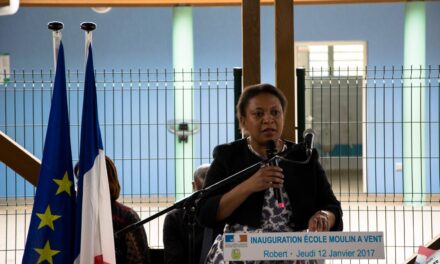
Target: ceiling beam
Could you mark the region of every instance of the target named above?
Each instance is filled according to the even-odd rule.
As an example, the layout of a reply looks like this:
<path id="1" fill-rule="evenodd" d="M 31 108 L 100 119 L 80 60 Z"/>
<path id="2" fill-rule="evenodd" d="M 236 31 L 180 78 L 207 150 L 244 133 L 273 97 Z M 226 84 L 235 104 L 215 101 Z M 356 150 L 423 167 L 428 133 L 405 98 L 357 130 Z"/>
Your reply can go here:
<path id="1" fill-rule="evenodd" d="M 243 0 L 242 15 L 242 47 L 243 57 L 242 61 L 243 65 L 243 87 L 246 88 L 247 86 L 257 84 L 261 82 L 261 46 L 260 41 L 261 37 L 260 32 L 260 0 Z"/>
<path id="2" fill-rule="evenodd" d="M 41 165 L 41 161 L 28 151 L 22 146 L 17 143 L 11 138 L 4 133 L 5 132 L 0 131 L 0 161 L 23 177 L 35 186 L 38 184 L 38 178 Z M 3 174 L 7 177 L 9 175 Z"/>
<path id="3" fill-rule="evenodd" d="M 9 5 L 9 0 L 0 0 L 0 7 L 10 6 Z"/>
<path id="4" fill-rule="evenodd" d="M 96 7 L 101 6 L 118 7 L 152 7 L 175 6 L 180 5 L 203 6 L 222 6 L 241 5 L 243 0 L 21 0 L 19 5 L 30 7 L 41 7 L 45 6 L 58 7 Z M 379 3 L 402 2 L 413 1 L 411 0 L 292 0 L 295 5 L 327 4 L 356 4 Z M 274 5 L 274 0 L 260 0 L 260 5 Z M 0 0 L 0 3 L 4 1 L 6 0 Z"/>
<path id="5" fill-rule="evenodd" d="M 285 116 L 284 129 L 282 133 L 282 138 L 296 142 L 296 107 L 295 88 L 294 51 L 293 45 L 294 35 L 294 12 L 293 4 L 291 1 L 279 0 L 275 0 L 275 81 L 276 87 L 282 91 L 288 100 L 289 102 L 284 110 Z"/>

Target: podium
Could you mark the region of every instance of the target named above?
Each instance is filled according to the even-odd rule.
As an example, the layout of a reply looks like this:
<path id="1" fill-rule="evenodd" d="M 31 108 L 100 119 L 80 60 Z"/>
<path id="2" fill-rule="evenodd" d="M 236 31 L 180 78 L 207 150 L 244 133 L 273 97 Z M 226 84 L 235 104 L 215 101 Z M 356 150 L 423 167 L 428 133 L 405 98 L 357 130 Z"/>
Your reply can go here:
<path id="1" fill-rule="evenodd" d="M 383 232 L 279 232 L 275 233 L 226 233 L 223 235 L 224 249 L 224 260 L 228 261 L 267 260 L 265 261 L 284 260 L 302 260 L 335 259 L 384 259 L 384 243 Z"/>

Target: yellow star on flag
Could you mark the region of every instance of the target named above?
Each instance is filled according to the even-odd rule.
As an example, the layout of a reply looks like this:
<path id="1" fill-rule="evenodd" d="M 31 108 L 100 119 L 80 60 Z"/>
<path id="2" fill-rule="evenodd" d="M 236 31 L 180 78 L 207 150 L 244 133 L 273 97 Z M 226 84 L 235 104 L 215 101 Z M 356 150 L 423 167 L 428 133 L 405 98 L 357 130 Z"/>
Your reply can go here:
<path id="1" fill-rule="evenodd" d="M 67 171 L 66 171 L 63 178 L 61 180 L 59 179 L 52 179 L 58 184 L 58 188 L 56 194 L 57 195 L 62 192 L 64 191 L 68 193 L 70 197 L 71 193 L 71 186 L 73 185 L 72 181 L 69 180 L 68 176 Z"/>
<path id="2" fill-rule="evenodd" d="M 43 248 L 34 248 L 35 251 L 40 255 L 38 260 L 37 263 L 37 264 L 41 263 L 45 260 L 51 264 L 53 263 L 52 257 L 59 253 L 61 251 L 56 250 L 52 250 L 50 247 L 50 244 L 48 240 Z"/>
<path id="3" fill-rule="evenodd" d="M 61 217 L 60 215 L 52 215 L 50 207 L 50 205 L 48 205 L 44 214 L 38 213 L 35 214 L 41 219 L 40 225 L 39 223 L 38 229 L 39 229 L 47 225 L 48 226 L 53 230 L 54 230 L 54 228 L 53 221 L 54 221 Z"/>

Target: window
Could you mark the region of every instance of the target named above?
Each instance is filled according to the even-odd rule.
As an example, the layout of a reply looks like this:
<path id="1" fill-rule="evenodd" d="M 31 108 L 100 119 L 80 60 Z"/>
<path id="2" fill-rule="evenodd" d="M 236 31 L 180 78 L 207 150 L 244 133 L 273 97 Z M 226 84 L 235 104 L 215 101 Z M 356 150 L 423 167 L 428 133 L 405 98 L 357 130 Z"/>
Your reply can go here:
<path id="1" fill-rule="evenodd" d="M 295 42 L 295 68 L 302 67 L 306 69 L 305 86 L 305 128 L 312 128 L 315 132 L 315 147 L 320 153 L 321 161 L 324 167 L 330 174 L 330 180 L 334 186 L 344 186 L 348 184 L 355 190 L 361 190 L 363 181 L 362 177 L 363 173 L 362 166 L 363 137 L 364 133 L 362 125 L 364 100 L 363 87 L 365 79 L 366 55 L 366 42 L 359 41 L 345 42 Z"/>
<path id="2" fill-rule="evenodd" d="M 363 71 L 366 64 L 366 43 L 358 41 L 359 42 L 303 42 L 296 43 L 295 53 L 296 51 L 296 65 L 310 70 L 310 77 L 319 76 L 319 77 L 340 76 L 363 76 Z"/>

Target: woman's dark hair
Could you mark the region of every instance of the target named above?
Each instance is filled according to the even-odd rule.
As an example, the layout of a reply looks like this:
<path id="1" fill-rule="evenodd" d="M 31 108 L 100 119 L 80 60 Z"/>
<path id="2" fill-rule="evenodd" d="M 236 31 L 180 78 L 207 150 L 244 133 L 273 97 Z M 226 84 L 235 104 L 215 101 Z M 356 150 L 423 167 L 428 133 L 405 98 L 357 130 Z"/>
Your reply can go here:
<path id="1" fill-rule="evenodd" d="M 107 156 L 106 157 L 106 166 L 109 184 L 110 194 L 111 200 L 113 200 L 113 201 L 118 199 L 120 194 L 120 186 L 118 178 L 117 170 L 113 161 Z"/>
<path id="2" fill-rule="evenodd" d="M 119 183 L 117 171 L 114 163 L 111 158 L 110 159 L 107 155 L 105 158 L 106 163 L 106 167 L 109 185 L 110 195 L 111 200 L 113 201 L 118 199 L 120 194 L 120 185 Z M 74 172 L 75 176 L 78 176 L 79 170 L 79 163 L 77 162 L 74 168 Z"/>
<path id="3" fill-rule="evenodd" d="M 246 87 L 241 94 L 236 107 L 236 114 L 238 119 L 245 116 L 246 110 L 247 105 L 248 106 L 249 102 L 252 98 L 261 94 L 270 94 L 278 98 L 281 104 L 281 106 L 284 113 L 287 106 L 287 100 L 281 90 L 270 84 L 258 84 L 252 85 Z"/>

